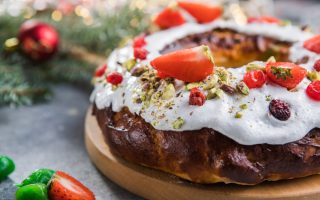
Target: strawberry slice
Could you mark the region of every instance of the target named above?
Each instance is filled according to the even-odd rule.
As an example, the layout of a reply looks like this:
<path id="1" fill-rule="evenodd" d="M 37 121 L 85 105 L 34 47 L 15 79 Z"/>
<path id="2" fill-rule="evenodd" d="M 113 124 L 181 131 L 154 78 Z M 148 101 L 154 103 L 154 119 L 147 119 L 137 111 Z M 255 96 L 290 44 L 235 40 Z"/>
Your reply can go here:
<path id="1" fill-rule="evenodd" d="M 183 16 L 177 9 L 173 8 L 165 8 L 162 12 L 157 15 L 154 21 L 154 23 L 160 27 L 161 29 L 165 29 L 181 25 L 185 23 L 185 20 Z"/>
<path id="2" fill-rule="evenodd" d="M 249 17 L 247 20 L 248 23 L 262 23 L 277 24 L 281 24 L 282 21 L 280 19 L 270 16 L 262 16 L 258 17 Z"/>
<path id="3" fill-rule="evenodd" d="M 95 198 L 93 193 L 86 187 L 77 180 L 69 175 L 61 171 L 57 171 L 52 178 L 48 194 L 50 199 L 51 200 L 94 200 Z"/>
<path id="4" fill-rule="evenodd" d="M 288 89 L 292 89 L 294 88 L 303 80 L 307 73 L 306 69 L 300 66 L 287 62 L 274 62 L 272 63 L 268 63 L 266 67 L 266 72 L 269 79 L 275 83 L 279 85 Z"/>
<path id="5" fill-rule="evenodd" d="M 212 54 L 210 48 L 207 46 L 201 46 L 193 48 L 181 50 L 164 55 L 161 56 L 151 61 L 151 66 L 163 74 L 187 82 L 195 82 L 200 81 L 204 79 L 209 75 L 213 73 L 214 67 L 214 63 Z"/>
<path id="6" fill-rule="evenodd" d="M 223 12 L 223 10 L 221 7 L 197 2 L 183 1 L 178 1 L 178 6 L 185 10 L 191 15 L 200 23 L 207 23 L 213 21 L 221 16 Z"/>
<path id="7" fill-rule="evenodd" d="M 318 54 L 320 54 L 320 35 L 317 35 L 309 39 L 304 42 L 303 47 L 309 50 L 310 51 L 314 52 Z"/>

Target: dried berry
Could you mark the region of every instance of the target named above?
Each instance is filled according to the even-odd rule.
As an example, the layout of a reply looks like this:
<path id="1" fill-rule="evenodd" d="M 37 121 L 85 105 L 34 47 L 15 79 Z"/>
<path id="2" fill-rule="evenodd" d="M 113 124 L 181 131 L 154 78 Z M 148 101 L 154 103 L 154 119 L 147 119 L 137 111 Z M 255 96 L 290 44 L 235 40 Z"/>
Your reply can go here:
<path id="1" fill-rule="evenodd" d="M 116 85 L 120 84 L 123 80 L 123 78 L 122 74 L 121 74 L 117 72 L 111 72 L 113 73 L 108 74 L 107 78 L 107 82 L 113 84 L 111 85 Z"/>
<path id="2" fill-rule="evenodd" d="M 291 115 L 291 113 L 289 104 L 284 101 L 278 99 L 274 99 L 270 102 L 269 106 L 269 110 L 272 115 L 277 119 L 281 121 L 285 121 L 289 119 Z"/>
<path id="3" fill-rule="evenodd" d="M 189 105 L 201 106 L 205 103 L 206 97 L 204 93 L 198 88 L 193 88 L 192 90 L 191 88 L 189 99 Z"/>
<path id="4" fill-rule="evenodd" d="M 236 93 L 236 89 L 226 84 L 222 84 L 220 87 L 220 89 L 224 91 L 224 92 L 229 94 L 232 95 Z"/>

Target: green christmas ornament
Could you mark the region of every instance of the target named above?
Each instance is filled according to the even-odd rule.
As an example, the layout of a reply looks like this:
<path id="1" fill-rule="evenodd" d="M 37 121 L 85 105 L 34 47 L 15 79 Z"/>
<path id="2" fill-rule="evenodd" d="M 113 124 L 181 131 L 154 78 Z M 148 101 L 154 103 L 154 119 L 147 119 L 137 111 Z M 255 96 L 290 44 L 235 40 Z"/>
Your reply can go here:
<path id="1" fill-rule="evenodd" d="M 13 161 L 9 157 L 5 156 L 0 156 L 0 181 L 3 180 L 10 174 L 15 170 L 15 165 Z"/>
<path id="2" fill-rule="evenodd" d="M 22 181 L 22 183 L 17 185 L 17 187 L 23 187 L 28 185 L 33 184 L 41 183 L 47 185 L 49 181 L 50 181 L 52 177 L 55 172 L 54 170 L 48 169 L 39 169 L 31 173 L 26 179 Z"/>
<path id="3" fill-rule="evenodd" d="M 32 184 L 21 187 L 17 190 L 16 195 L 16 200 L 48 200 L 47 187 L 45 184 L 39 183 L 37 184 Z"/>

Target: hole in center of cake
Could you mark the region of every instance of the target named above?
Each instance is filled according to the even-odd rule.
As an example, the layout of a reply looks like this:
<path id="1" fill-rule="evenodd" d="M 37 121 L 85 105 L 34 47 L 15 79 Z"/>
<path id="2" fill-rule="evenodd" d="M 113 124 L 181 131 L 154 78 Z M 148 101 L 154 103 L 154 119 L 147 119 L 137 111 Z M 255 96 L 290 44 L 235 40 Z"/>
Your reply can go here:
<path id="1" fill-rule="evenodd" d="M 232 68 L 240 67 L 250 62 L 258 60 L 261 61 L 265 61 L 273 55 L 277 61 L 288 61 L 289 53 L 289 49 L 292 43 L 280 41 L 275 39 L 263 36 L 254 35 L 250 35 L 236 32 L 232 30 L 224 29 L 214 29 L 214 30 L 202 33 L 190 35 L 175 41 L 169 45 L 165 46 L 161 53 L 164 54 L 183 49 L 195 47 L 201 45 L 206 45 L 210 47 L 213 53 L 215 60 L 216 65 L 220 66 L 229 67 L 234 67 Z"/>

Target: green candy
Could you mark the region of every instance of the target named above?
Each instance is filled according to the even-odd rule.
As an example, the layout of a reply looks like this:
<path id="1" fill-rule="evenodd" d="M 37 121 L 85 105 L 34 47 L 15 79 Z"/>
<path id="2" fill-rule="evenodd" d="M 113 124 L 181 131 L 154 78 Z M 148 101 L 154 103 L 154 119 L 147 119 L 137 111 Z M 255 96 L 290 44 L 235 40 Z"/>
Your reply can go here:
<path id="1" fill-rule="evenodd" d="M 21 187 L 16 191 L 16 200 L 48 200 L 47 187 L 45 184 L 39 183 L 37 184 L 32 184 Z"/>
<path id="2" fill-rule="evenodd" d="M 0 181 L 3 180 L 10 174 L 15 170 L 15 165 L 13 161 L 9 157 L 5 156 L 0 156 Z"/>
<path id="3" fill-rule="evenodd" d="M 41 183 L 47 185 L 49 181 L 50 181 L 52 177 L 55 172 L 54 170 L 48 169 L 39 169 L 35 171 L 24 180 L 23 179 L 22 183 L 17 185 L 17 187 L 21 187 L 32 184 Z"/>

